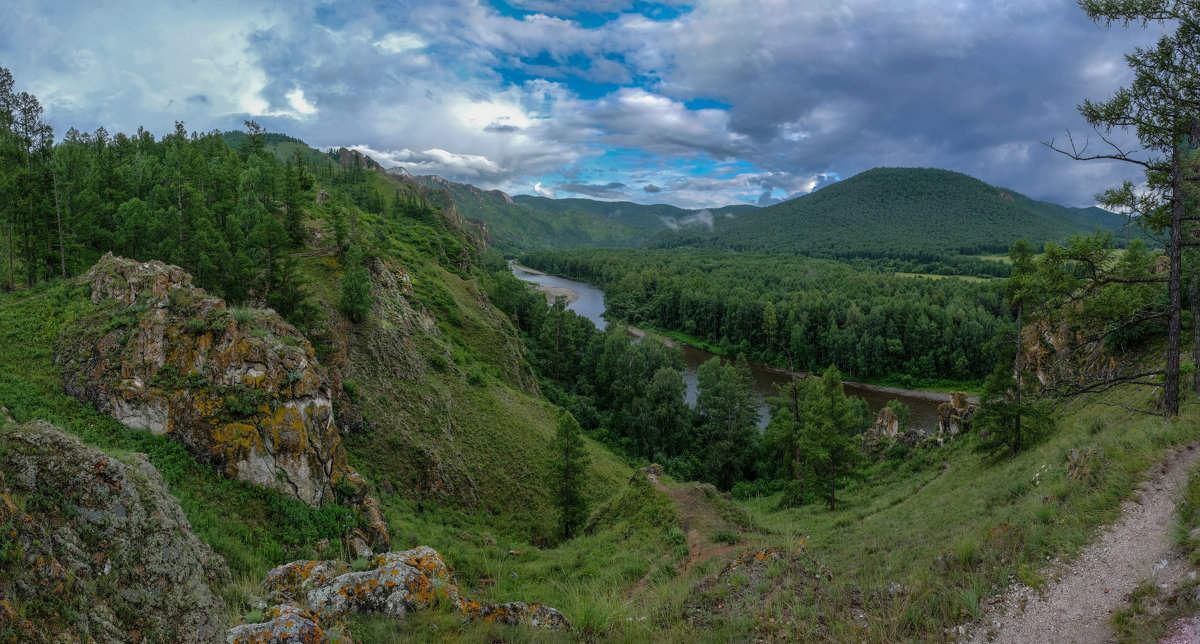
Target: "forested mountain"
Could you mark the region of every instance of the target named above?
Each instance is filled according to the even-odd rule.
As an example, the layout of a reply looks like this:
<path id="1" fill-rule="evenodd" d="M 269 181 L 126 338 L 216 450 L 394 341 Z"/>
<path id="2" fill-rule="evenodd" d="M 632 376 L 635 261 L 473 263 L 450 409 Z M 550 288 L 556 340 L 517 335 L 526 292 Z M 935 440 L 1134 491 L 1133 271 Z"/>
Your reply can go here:
<path id="1" fill-rule="evenodd" d="M 510 196 L 499 190 L 487 191 L 468 184 L 456 183 L 435 175 L 411 177 L 423 185 L 447 191 L 453 195 L 458 209 L 467 218 L 481 223 L 486 229 L 489 243 L 505 253 L 545 247 L 638 247 L 656 233 L 717 216 L 753 210 L 754 206 L 729 206 L 709 211 L 693 211 L 662 204 L 646 205 L 627 202 L 610 202 L 576 198 L 554 199 L 524 195 Z M 403 170 L 392 169 L 388 172 L 412 176 Z"/>
<path id="2" fill-rule="evenodd" d="M 920 168 L 877 168 L 788 201 L 731 218 L 714 218 L 712 225 L 695 225 L 658 234 L 648 245 L 656 248 L 683 247 L 769 253 L 790 253 L 833 258 L 894 258 L 926 261 L 951 257 L 1005 252 L 1014 240 L 1023 237 L 1038 245 L 1045 241 L 1064 239 L 1074 234 L 1094 232 L 1095 228 L 1118 229 L 1118 238 L 1128 238 L 1133 232 L 1122 229 L 1125 218 L 1096 208 L 1074 209 L 1037 201 L 957 172 Z"/>

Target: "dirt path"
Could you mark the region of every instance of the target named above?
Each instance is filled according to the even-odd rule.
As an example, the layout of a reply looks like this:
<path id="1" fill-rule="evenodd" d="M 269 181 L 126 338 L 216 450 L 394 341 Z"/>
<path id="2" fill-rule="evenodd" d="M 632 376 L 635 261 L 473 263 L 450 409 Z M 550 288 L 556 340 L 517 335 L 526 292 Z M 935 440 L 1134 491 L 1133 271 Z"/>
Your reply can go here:
<path id="1" fill-rule="evenodd" d="M 659 491 L 668 496 L 676 506 L 682 529 L 686 531 L 686 542 L 688 549 L 688 557 L 679 564 L 680 571 L 686 572 L 702 562 L 738 551 L 744 547 L 741 543 L 729 544 L 717 544 L 708 537 L 719 528 L 737 528 L 714 513 L 702 490 L 693 485 L 674 487 L 669 487 L 663 484 L 656 475 L 648 472 L 647 477 Z"/>
<path id="2" fill-rule="evenodd" d="M 1200 460 L 1200 450 L 1189 446 L 1172 453 L 1156 470 L 1152 479 L 1143 483 L 1138 499 L 1123 502 L 1121 518 L 1081 553 L 1080 558 L 1063 569 L 1054 582 L 1048 584 L 1041 599 L 1034 590 L 1024 586 L 1013 587 L 996 606 L 1009 606 L 1008 615 L 1000 615 L 998 610 L 983 617 L 971 642 L 1023 643 L 1028 642 L 1106 642 L 1113 638 L 1107 622 L 1115 609 L 1125 604 L 1130 593 L 1144 580 L 1149 578 L 1161 585 L 1176 586 L 1187 571 L 1187 564 L 1173 547 L 1170 534 L 1175 518 L 1174 500 L 1186 481 L 1188 471 Z"/>

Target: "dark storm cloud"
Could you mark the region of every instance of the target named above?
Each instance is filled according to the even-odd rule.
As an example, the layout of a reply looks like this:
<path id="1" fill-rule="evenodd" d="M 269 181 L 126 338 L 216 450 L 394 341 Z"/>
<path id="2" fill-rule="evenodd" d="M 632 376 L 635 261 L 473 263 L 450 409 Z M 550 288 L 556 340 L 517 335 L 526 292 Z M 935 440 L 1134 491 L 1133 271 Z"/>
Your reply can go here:
<path id="1" fill-rule="evenodd" d="M 535 182 L 601 191 L 604 198 L 661 199 L 688 206 L 776 200 L 815 189 L 829 176 L 847 177 L 875 166 L 924 166 L 956 169 L 1037 198 L 1084 206 L 1102 188 L 1139 174 L 1116 164 L 1073 162 L 1042 147 L 1039 141 L 1087 130 L 1073 107 L 1085 98 L 1105 99 L 1128 78 L 1121 55 L 1157 34 L 1092 25 L 1071 0 L 1036 0 L 788 2 L 784 0 L 705 0 L 659 12 L 627 0 L 578 1 L 512 0 L 513 12 L 469 0 L 437 2 L 293 3 L 248 9 L 233 1 L 153 5 L 133 24 L 105 7 L 67 0 L 56 14 L 28 0 L 11 6 L 12 20 L 0 22 L 0 59 L 11 67 L 21 88 L 37 93 L 55 125 L 130 131 L 143 124 L 162 134 L 181 118 L 193 129 L 237 128 L 246 117 L 320 147 L 352 144 L 448 177 L 514 192 L 530 191 Z M 617 151 L 633 151 L 585 180 L 571 175 L 577 164 Z M 589 22 L 588 12 L 605 12 L 603 20 Z"/>
<path id="2" fill-rule="evenodd" d="M 517 126 L 504 124 L 493 122 L 484 127 L 484 131 L 487 132 L 502 134 L 508 134 L 520 131 L 521 128 Z"/>
<path id="3" fill-rule="evenodd" d="M 665 84 L 682 97 L 709 95 L 731 103 L 729 130 L 746 137 L 738 155 L 768 169 L 801 175 L 833 170 L 845 177 L 879 165 L 919 165 L 955 168 L 1039 196 L 1077 204 L 1089 202 L 1094 189 L 1073 182 L 1067 160 L 1042 148 L 1037 142 L 1083 126 L 1073 107 L 1085 97 L 1105 98 L 1122 78 L 1120 55 L 1138 41 L 1153 39 L 1153 34 L 1104 30 L 1090 23 L 1074 3 L 970 3 L 959 12 L 941 3 L 899 3 L 891 5 L 853 1 L 827 11 L 795 12 L 765 24 L 759 15 L 704 13 L 703 20 L 764 24 L 753 45 L 729 47 L 707 55 L 701 49 L 677 60 L 677 73 Z"/>
<path id="4" fill-rule="evenodd" d="M 661 192 L 662 188 L 653 184 L 649 184 L 643 187 L 644 192 L 652 194 Z"/>
<path id="5" fill-rule="evenodd" d="M 626 184 L 618 182 L 612 182 L 605 184 L 594 184 L 579 182 L 564 182 L 553 186 L 556 191 L 573 193 L 601 199 L 626 199 L 627 195 L 625 191 Z"/>

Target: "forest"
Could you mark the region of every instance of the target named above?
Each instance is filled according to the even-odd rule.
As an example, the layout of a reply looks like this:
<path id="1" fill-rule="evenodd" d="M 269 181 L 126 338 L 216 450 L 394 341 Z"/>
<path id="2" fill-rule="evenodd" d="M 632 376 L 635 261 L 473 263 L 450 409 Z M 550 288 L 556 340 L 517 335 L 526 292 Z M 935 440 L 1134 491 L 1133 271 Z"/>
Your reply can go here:
<path id="1" fill-rule="evenodd" d="M 646 244 L 652 248 L 689 248 L 722 251 L 792 254 L 826 258 L 865 260 L 885 265 L 892 270 L 949 274 L 1007 276 L 1006 267 L 973 256 L 1005 252 L 1018 237 L 1041 241 L 1062 240 L 1074 234 L 1118 229 L 1118 242 L 1139 235 L 1124 217 L 1095 208 L 1073 209 L 1036 201 L 957 172 L 924 168 L 877 168 L 770 207 L 732 216 L 715 218 L 711 227 L 691 226 L 659 234 Z M 909 269 L 896 264 L 897 260 L 908 262 Z"/>
<path id="2" fill-rule="evenodd" d="M 820 372 L 832 364 L 854 379 L 891 382 L 907 386 L 938 381 L 961 384 L 980 381 L 992 368 L 988 345 L 1000 325 L 1012 320 L 1001 290 L 989 282 L 903 277 L 877 270 L 857 268 L 833 261 L 784 255 L 735 254 L 699 251 L 545 250 L 525 254 L 520 260 L 533 268 L 590 282 L 605 290 L 608 314 L 624 322 L 681 332 L 727 356 L 745 355 L 751 360 L 804 371 Z"/>

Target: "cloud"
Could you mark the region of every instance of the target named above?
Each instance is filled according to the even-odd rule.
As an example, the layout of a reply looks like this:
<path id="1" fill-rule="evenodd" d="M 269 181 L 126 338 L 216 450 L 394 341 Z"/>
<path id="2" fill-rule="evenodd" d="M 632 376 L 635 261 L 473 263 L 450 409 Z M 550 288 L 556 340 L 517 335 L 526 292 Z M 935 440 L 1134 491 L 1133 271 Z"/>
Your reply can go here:
<path id="1" fill-rule="evenodd" d="M 701 209 L 689 215 L 681 218 L 660 217 L 663 223 L 669 228 L 673 230 L 695 226 L 704 226 L 712 230 L 714 223 L 714 218 L 712 213 L 707 209 Z"/>
<path id="2" fill-rule="evenodd" d="M 536 182 L 533 186 L 533 191 L 536 195 L 552 199 L 556 198 L 556 193 L 554 190 L 544 187 L 541 182 Z"/>
<path id="3" fill-rule="evenodd" d="M 362 142 L 410 169 L 513 192 L 530 192 L 530 185 L 572 185 L 607 199 L 661 200 L 685 207 L 777 201 L 818 188 L 827 177 L 845 177 L 882 164 L 956 169 L 1023 193 L 1072 205 L 1090 205 L 1094 193 L 1125 178 L 1140 179 L 1135 169 L 1112 163 L 1077 164 L 1046 150 L 1039 141 L 1087 128 L 1073 107 L 1084 98 L 1104 99 L 1130 77 L 1121 54 L 1157 39 L 1157 29 L 1104 29 L 1089 22 L 1073 3 L 1024 0 L 877 2 L 798 3 L 781 0 L 698 0 L 690 6 L 622 0 L 510 0 L 505 11 L 475 0 L 330 3 L 318 0 L 246 6 L 232 0 L 197 3 L 156 3 L 139 8 L 136 22 L 116 0 L 44 2 L 14 0 L 0 25 L 0 55 L 21 88 L 37 94 L 58 132 L 68 128 L 168 132 L 179 119 L 193 129 L 238 129 L 246 117 L 323 147 Z"/>
<path id="4" fill-rule="evenodd" d="M 628 197 L 624 189 L 628 186 L 620 182 L 612 182 L 601 185 L 591 184 L 580 182 L 564 182 L 556 185 L 554 190 L 578 194 L 604 200 L 624 200 Z"/>
<path id="5" fill-rule="evenodd" d="M 401 33 L 390 33 L 372 44 L 384 52 L 395 54 L 399 54 L 411 51 L 425 48 L 429 45 L 421 38 L 415 34 Z"/>

